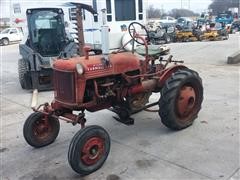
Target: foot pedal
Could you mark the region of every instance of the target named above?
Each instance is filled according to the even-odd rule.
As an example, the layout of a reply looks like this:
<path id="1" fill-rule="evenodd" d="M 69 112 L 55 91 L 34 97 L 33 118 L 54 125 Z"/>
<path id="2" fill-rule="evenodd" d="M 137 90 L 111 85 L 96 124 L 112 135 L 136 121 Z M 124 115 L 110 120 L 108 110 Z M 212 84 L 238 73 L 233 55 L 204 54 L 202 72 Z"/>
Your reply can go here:
<path id="1" fill-rule="evenodd" d="M 129 126 L 129 125 L 133 125 L 134 123 L 134 119 L 130 117 L 129 117 L 125 119 L 123 119 L 113 116 L 114 119 L 117 120 L 117 121 Z"/>

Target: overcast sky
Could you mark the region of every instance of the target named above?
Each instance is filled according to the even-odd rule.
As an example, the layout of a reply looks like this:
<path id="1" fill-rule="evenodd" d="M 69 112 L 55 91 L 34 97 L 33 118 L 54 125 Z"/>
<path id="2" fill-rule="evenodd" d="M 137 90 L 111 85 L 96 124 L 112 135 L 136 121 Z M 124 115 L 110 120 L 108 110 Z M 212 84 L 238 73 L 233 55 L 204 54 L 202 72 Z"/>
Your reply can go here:
<path id="1" fill-rule="evenodd" d="M 154 5 L 155 8 L 164 9 L 165 11 L 169 11 L 174 8 L 181 8 L 181 6 L 184 8 L 188 9 L 190 6 L 190 9 L 196 12 L 200 13 L 208 8 L 208 6 L 211 2 L 211 0 L 144 0 L 148 6 L 153 5 Z M 60 4 L 63 2 L 68 2 L 75 1 L 85 3 L 89 2 L 91 0 L 0 0 L 0 17 L 9 17 L 10 15 L 9 8 L 10 10 L 10 2 L 15 3 L 21 3 L 23 7 L 24 6 L 27 6 L 27 8 L 36 7 L 46 7 L 46 6 L 50 7 L 55 5 L 56 4 Z M 102 1 L 104 0 L 99 0 Z"/>

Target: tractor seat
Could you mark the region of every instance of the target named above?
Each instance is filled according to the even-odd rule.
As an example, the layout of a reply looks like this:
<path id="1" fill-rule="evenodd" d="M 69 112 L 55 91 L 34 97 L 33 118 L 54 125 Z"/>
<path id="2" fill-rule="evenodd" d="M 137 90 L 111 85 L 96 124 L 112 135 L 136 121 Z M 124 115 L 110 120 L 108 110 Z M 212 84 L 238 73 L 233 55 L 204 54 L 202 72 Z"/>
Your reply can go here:
<path id="1" fill-rule="evenodd" d="M 166 55 L 170 50 L 171 49 L 167 46 L 159 45 L 148 45 L 148 55 L 151 56 L 155 56 Z M 145 56 L 146 54 L 145 46 L 143 45 L 139 46 L 136 49 L 136 53 L 141 54 L 139 55 Z"/>

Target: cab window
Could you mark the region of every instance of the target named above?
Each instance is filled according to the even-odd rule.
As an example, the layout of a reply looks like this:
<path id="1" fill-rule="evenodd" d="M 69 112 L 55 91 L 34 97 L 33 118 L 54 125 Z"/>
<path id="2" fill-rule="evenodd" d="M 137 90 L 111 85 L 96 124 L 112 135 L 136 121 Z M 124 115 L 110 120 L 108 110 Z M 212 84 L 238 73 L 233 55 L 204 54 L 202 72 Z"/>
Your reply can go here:
<path id="1" fill-rule="evenodd" d="M 1 34 L 5 34 L 9 33 L 10 30 L 8 29 L 4 29 L 6 30 L 1 31 Z"/>
<path id="2" fill-rule="evenodd" d="M 17 34 L 18 33 L 16 29 L 11 29 L 10 34 Z"/>
<path id="3" fill-rule="evenodd" d="M 121 21 L 136 20 L 136 14 L 135 10 L 136 10 L 135 4 L 135 0 L 115 0 L 115 13 L 116 21 Z"/>

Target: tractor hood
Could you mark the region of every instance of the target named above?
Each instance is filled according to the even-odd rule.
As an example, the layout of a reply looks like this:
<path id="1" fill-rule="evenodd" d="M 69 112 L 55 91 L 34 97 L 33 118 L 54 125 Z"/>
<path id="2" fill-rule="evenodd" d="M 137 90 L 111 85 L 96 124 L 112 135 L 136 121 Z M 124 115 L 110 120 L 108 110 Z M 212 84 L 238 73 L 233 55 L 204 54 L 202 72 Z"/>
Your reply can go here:
<path id="1" fill-rule="evenodd" d="M 113 75 L 136 70 L 139 70 L 140 66 L 140 62 L 139 58 L 135 55 L 131 53 L 127 52 L 123 52 L 125 53 L 110 54 L 109 57 L 109 64 L 104 66 L 103 59 L 102 61 L 103 56 L 101 55 L 95 56 L 91 56 L 87 59 L 84 57 L 75 57 L 68 60 L 56 60 L 53 65 L 54 70 L 63 71 L 77 72 L 76 71 L 76 65 L 80 63 L 83 67 L 84 71 L 83 76 L 86 78 L 91 78 L 102 77 L 108 75 Z"/>

